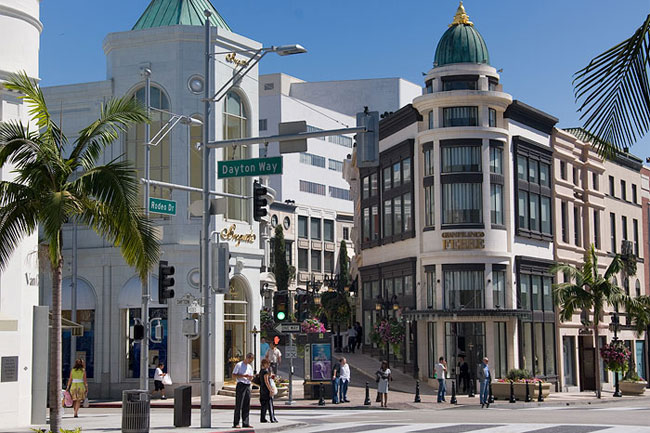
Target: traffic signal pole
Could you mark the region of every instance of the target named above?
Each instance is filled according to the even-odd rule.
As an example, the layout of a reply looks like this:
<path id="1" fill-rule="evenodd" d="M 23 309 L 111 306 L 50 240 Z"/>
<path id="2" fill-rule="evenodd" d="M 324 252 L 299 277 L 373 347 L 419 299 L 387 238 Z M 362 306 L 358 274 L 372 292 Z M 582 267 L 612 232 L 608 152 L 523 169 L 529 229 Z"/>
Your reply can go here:
<path id="1" fill-rule="evenodd" d="M 142 283 L 142 294 L 141 319 L 144 326 L 145 334 L 141 342 L 140 377 L 140 389 L 149 391 L 149 375 L 148 371 L 149 343 L 150 331 L 149 327 L 150 277 L 149 270 L 146 275 L 146 279 Z M 144 140 L 145 148 L 144 172 L 145 179 L 149 180 L 150 176 L 150 122 L 145 122 Z M 150 115 L 151 96 L 150 93 L 150 82 L 151 70 L 148 68 L 144 68 L 143 73 L 145 77 L 145 104 L 148 118 Z M 150 186 L 147 182 L 144 186 L 144 208 L 145 218 L 149 219 L 149 202 Z"/>

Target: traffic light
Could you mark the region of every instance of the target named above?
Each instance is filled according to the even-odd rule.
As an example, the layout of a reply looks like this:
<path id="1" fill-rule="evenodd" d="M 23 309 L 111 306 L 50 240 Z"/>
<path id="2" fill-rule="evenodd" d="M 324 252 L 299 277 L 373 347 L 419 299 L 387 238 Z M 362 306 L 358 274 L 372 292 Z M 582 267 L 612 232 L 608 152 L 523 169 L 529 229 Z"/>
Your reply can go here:
<path id="1" fill-rule="evenodd" d="M 212 277 L 212 290 L 217 293 L 225 293 L 229 290 L 230 276 L 230 260 L 231 256 L 228 243 L 220 243 L 218 244 L 213 244 L 212 251 L 213 256 Z"/>
<path id="2" fill-rule="evenodd" d="M 145 328 L 143 324 L 138 322 L 138 323 L 134 324 L 132 328 L 132 336 L 133 340 L 140 340 L 144 339 Z"/>
<path id="3" fill-rule="evenodd" d="M 375 111 L 370 112 L 366 106 L 364 112 L 357 113 L 357 126 L 362 127 L 366 127 L 367 132 L 360 132 L 355 136 L 357 143 L 357 167 L 377 167 L 379 164 L 379 113 Z"/>
<path id="4" fill-rule="evenodd" d="M 158 278 L 158 295 L 160 304 L 167 304 L 167 299 L 170 299 L 174 297 L 174 290 L 170 288 L 173 287 L 175 283 L 173 276 L 175 272 L 174 266 L 169 266 L 167 261 L 159 261 Z"/>
<path id="5" fill-rule="evenodd" d="M 276 293 L 274 297 L 274 315 L 275 319 L 279 321 L 283 321 L 288 318 L 288 294 L 280 294 Z"/>
<path id="6" fill-rule="evenodd" d="M 266 216 L 268 212 L 266 208 L 267 204 L 268 204 L 266 196 L 267 194 L 267 188 L 261 184 L 256 180 L 254 183 L 253 193 L 254 207 L 254 220 L 259 222 L 262 218 Z"/>

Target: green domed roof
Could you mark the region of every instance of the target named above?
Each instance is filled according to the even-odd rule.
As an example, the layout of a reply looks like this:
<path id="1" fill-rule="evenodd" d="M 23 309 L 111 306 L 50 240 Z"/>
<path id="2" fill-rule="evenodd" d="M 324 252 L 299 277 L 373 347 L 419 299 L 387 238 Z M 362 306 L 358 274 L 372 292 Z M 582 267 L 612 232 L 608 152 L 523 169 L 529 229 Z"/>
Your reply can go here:
<path id="1" fill-rule="evenodd" d="M 489 55 L 485 41 L 469 19 L 461 1 L 453 21 L 448 30 L 444 33 L 439 42 L 435 53 L 434 66 L 438 67 L 450 64 L 459 63 L 482 63 L 489 64 Z"/>

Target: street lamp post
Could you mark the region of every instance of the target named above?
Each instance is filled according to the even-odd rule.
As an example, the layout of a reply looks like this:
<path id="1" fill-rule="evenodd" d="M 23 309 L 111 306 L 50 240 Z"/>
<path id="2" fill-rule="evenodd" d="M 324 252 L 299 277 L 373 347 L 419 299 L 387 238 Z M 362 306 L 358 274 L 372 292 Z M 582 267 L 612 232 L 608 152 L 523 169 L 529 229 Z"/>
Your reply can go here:
<path id="1" fill-rule="evenodd" d="M 613 341 L 615 345 L 619 341 L 617 335 L 618 330 L 620 325 L 619 317 L 617 312 L 613 312 L 611 315 L 611 324 L 614 334 Z M 615 374 L 615 391 L 612 397 L 623 397 L 619 387 L 619 375 L 618 370 Z"/>
<path id="2" fill-rule="evenodd" d="M 254 374 L 257 374 L 257 336 L 261 331 L 257 329 L 255 325 L 254 325 L 252 330 L 249 332 L 253 335 L 254 341 L 254 347 L 253 345 L 254 351 Z"/>
<path id="3" fill-rule="evenodd" d="M 210 67 L 213 55 L 220 53 L 211 53 L 211 40 L 210 18 L 212 14 L 207 8 L 204 12 L 205 18 L 204 27 L 205 31 L 204 76 L 204 121 L 202 151 L 203 162 L 202 167 L 202 175 L 203 187 L 202 196 L 203 208 L 200 241 L 201 258 L 200 275 L 202 299 L 204 312 L 201 322 L 201 357 L 202 361 L 201 366 L 201 428 L 211 428 L 211 384 L 210 351 L 210 328 L 211 314 L 209 278 L 210 274 L 210 187 L 210 145 L 210 104 L 219 101 L 227 89 L 236 79 L 244 76 L 269 52 L 274 52 L 281 56 L 304 53 L 307 51 L 301 46 L 296 44 L 263 48 L 256 50 L 237 50 L 227 52 L 232 54 L 240 52 L 254 53 L 252 59 L 242 67 L 211 97 L 210 92 L 212 81 L 210 73 Z M 218 96 L 223 92 L 222 96 Z"/>
<path id="4" fill-rule="evenodd" d="M 384 317 L 387 323 L 390 319 L 389 315 L 389 311 L 395 311 L 399 309 L 399 306 L 396 295 L 393 295 L 389 300 L 386 293 L 386 299 L 379 295 L 376 302 L 375 309 L 384 313 Z M 385 342 L 386 352 L 386 361 L 390 364 L 389 359 L 390 355 L 389 346 L 388 342 Z"/>

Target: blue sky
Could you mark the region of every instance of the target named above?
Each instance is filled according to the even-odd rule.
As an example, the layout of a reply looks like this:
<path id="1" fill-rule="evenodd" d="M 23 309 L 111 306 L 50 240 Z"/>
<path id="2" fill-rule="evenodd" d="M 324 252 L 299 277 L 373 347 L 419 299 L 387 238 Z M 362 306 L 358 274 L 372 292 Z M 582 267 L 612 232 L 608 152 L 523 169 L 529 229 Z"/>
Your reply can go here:
<path id="1" fill-rule="evenodd" d="M 260 65 L 260 73 L 283 72 L 308 81 L 318 81 L 386 77 L 401 77 L 422 85 L 422 73 L 431 69 L 436 45 L 452 19 L 458 5 L 457 0 L 375 0 L 370 2 L 355 0 L 277 0 L 273 1 L 255 0 L 221 1 L 213 0 L 213 4 L 234 31 L 268 45 L 300 43 L 309 50 L 308 54 L 285 57 L 267 55 Z M 573 73 L 588 63 L 591 58 L 630 36 L 650 12 L 650 0 L 561 0 L 527 1 L 517 0 L 465 0 L 464 4 L 469 16 L 486 41 L 492 65 L 503 70 L 501 77 L 504 90 L 520 100 L 559 118 L 561 128 L 580 124 L 571 84 Z M 102 49 L 103 38 L 109 33 L 129 30 L 149 4 L 149 0 L 46 0 L 41 3 L 41 20 L 44 25 L 40 52 L 42 85 L 47 86 L 101 80 L 105 79 L 105 59 Z M 650 156 L 650 134 L 633 145 L 632 152 L 641 157 Z"/>

